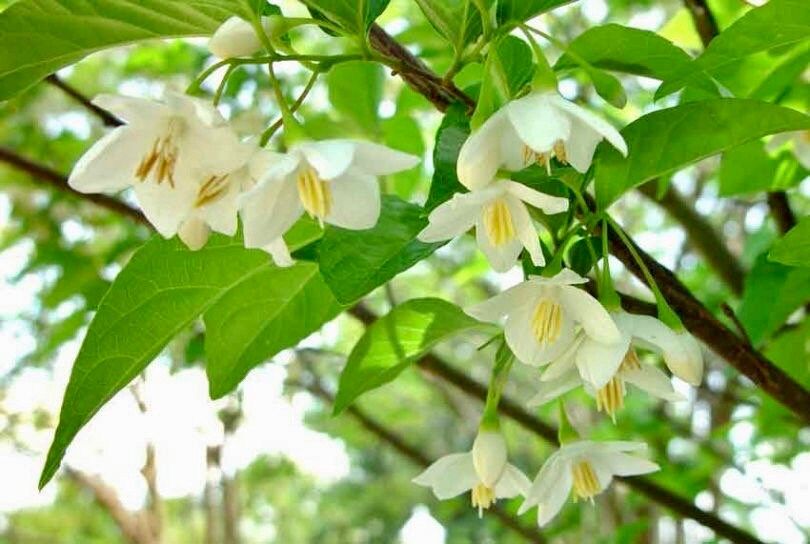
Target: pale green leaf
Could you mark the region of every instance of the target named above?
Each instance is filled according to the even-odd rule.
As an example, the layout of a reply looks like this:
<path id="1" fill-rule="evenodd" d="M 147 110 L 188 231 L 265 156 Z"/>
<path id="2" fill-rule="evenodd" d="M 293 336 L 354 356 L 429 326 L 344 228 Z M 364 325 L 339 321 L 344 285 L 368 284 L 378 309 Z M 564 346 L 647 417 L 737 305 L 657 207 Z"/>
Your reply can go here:
<path id="1" fill-rule="evenodd" d="M 144 40 L 186 36 L 201 36 L 211 34 L 223 20 L 234 14 L 246 14 L 246 4 L 241 0 L 108 0 L 101 2 L 89 2 L 82 0 L 20 0 L 0 14 L 0 100 L 7 99 L 36 83 L 52 72 L 71 64 L 96 51 Z"/>
<path id="2" fill-rule="evenodd" d="M 522 23 L 539 15 L 563 5 L 570 3 L 577 0 L 499 0 L 497 11 L 497 19 L 499 24 L 516 23 Z"/>
<path id="3" fill-rule="evenodd" d="M 356 34 L 365 34 L 371 25 L 382 13 L 388 5 L 389 0 L 300 0 L 317 16 L 321 16 L 339 25 L 351 33 Z"/>
<path id="4" fill-rule="evenodd" d="M 458 307 L 441 299 L 428 298 L 411 300 L 398 306 L 372 324 L 353 348 L 341 375 L 334 408 L 335 413 L 341 412 L 362 394 L 392 381 L 414 361 L 438 343 L 454 335 L 471 330 L 495 330 L 492 326 L 480 322 L 467 315 Z"/>
<path id="5" fill-rule="evenodd" d="M 327 75 L 330 102 L 345 118 L 353 120 L 367 136 L 375 136 L 379 130 L 378 109 L 382 97 L 384 78 L 383 67 L 378 63 L 362 61 L 353 61 L 334 66 Z"/>
<path id="6" fill-rule="evenodd" d="M 596 167 L 596 192 L 599 206 L 604 209 L 626 191 L 653 178 L 670 173 L 704 158 L 754 139 L 772 134 L 810 128 L 810 117 L 794 110 L 755 100 L 726 98 L 693 102 L 654 112 L 643 116 L 624 128 L 621 132 L 630 150 L 627 159 L 609 145 L 601 144 L 597 154 Z"/>
<path id="7" fill-rule="evenodd" d="M 482 32 L 482 24 L 481 15 L 479 11 L 471 0 L 416 0 L 424 15 L 441 36 L 451 43 L 457 53 L 463 52 L 464 48 L 478 38 Z M 485 0 L 490 4 L 494 0 Z"/>
<path id="8" fill-rule="evenodd" d="M 787 265 L 792 266 L 810 267 L 810 216 L 805 217 L 780 240 L 774 245 L 770 253 L 769 258 L 774 261 Z"/>

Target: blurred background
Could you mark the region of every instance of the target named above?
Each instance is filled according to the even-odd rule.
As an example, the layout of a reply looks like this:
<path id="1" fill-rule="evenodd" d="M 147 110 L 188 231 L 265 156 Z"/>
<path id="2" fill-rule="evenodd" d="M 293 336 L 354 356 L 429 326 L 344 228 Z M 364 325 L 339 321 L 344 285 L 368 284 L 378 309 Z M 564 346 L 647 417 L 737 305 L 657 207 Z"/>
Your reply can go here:
<path id="1" fill-rule="evenodd" d="M 429 462 L 443 454 L 470 448 L 482 405 L 415 366 L 390 385 L 364 396 L 355 408 L 333 419 L 330 401 L 345 357 L 363 330 L 362 323 L 344 314 L 301 344 L 252 371 L 234 395 L 214 403 L 208 399 L 201 322 L 181 334 L 132 386 L 118 394 L 78 436 L 58 477 L 40 493 L 36 485 L 72 363 L 94 308 L 122 265 L 151 234 L 126 217 L 51 187 L 106 129 L 99 118 L 64 91 L 73 89 L 90 98 L 102 91 L 157 98 L 165 88 L 183 90 L 198 72 L 213 62 L 202 39 L 146 43 L 94 55 L 0 106 L 0 521 L 0 543 L 388 543 L 419 544 L 477 542 L 715 542 L 712 532 L 617 484 L 591 504 L 570 504 L 541 536 L 531 515 L 515 518 L 516 503 L 478 519 L 466 496 L 443 502 L 409 481 Z M 651 455 L 662 467 L 655 481 L 771 543 L 801 544 L 810 536 L 810 430 L 707 350 L 708 372 L 697 390 L 675 381 L 686 402 L 667 404 L 631 392 L 616 424 L 596 413 L 589 398 L 573 396 L 569 408 L 579 429 L 597 438 L 641 439 L 650 443 Z M 743 162 L 753 156 L 770 161 L 760 141 L 679 172 L 659 203 L 653 187 L 624 197 L 615 214 L 643 247 L 671 269 L 714 311 L 730 304 L 752 339 L 773 361 L 806 386 L 810 386 L 810 320 L 801 321 L 810 295 L 808 273 L 764 261 L 764 255 L 779 232 L 753 176 L 763 175 Z M 350 136 L 368 137 L 425 157 L 424 167 L 385 179 L 385 190 L 419 203 L 425 199 L 430 179 L 432 138 L 442 118 L 429 103 L 381 68 L 344 64 L 320 79 L 302 110 L 311 137 Z M 494 275 L 470 238 L 452 243 L 367 298 L 366 305 L 378 313 L 414 296 L 438 296 L 465 305 L 521 280 L 519 274 Z M 566 43 L 591 26 L 612 22 L 656 31 L 696 55 L 703 46 L 690 14 L 679 0 L 582 0 L 533 22 Z M 260 67 L 237 70 L 227 85 L 222 110 L 245 136 L 260 132 L 278 113 Z M 440 74 L 450 65 L 450 51 L 412 1 L 393 0 L 379 23 Z M 621 126 L 654 107 L 652 95 L 659 82 L 631 76 L 621 77 L 630 101 L 622 111 L 600 101 L 588 83 L 574 74 L 561 79 L 562 94 L 590 105 Z M 474 349 L 486 339 L 467 336 L 438 347 L 439 356 L 468 376 L 486 382 L 492 354 Z M 504 424 L 515 463 L 532 475 L 552 451 L 548 445 L 511 423 Z M 333 54 L 350 45 L 312 29 L 297 34 L 300 49 Z M 810 212 L 810 190 L 803 170 L 785 180 L 797 216 Z M 506 394 L 522 402 L 531 396 L 538 377 L 524 367 L 515 369 Z M 741 0 L 709 1 L 720 29 L 751 7 Z M 289 63 L 279 72 L 290 97 L 298 96 L 306 82 L 306 73 Z M 767 301 L 776 296 L 790 300 L 787 324 L 769 322 Z M 613 262 L 620 289 L 649 299 L 649 293 Z M 808 83 L 796 68 L 785 93 L 807 93 Z M 767 279 L 791 276 L 788 293 L 769 291 Z M 481 68 L 472 65 L 456 77 L 459 87 L 475 80 Z M 304 13 L 297 1 L 279 2 L 286 15 Z M 720 255 L 700 240 L 713 236 L 729 253 Z M 553 406 L 538 411 L 542 420 L 553 421 Z M 211 92 L 221 74 L 208 81 Z M 754 270 L 744 285 L 742 272 Z"/>

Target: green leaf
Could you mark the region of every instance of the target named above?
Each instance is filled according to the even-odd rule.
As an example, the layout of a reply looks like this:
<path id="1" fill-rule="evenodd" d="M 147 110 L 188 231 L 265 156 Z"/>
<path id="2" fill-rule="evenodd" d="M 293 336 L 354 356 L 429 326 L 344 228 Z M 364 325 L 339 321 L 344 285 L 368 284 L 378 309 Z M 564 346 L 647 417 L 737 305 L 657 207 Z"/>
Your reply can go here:
<path id="1" fill-rule="evenodd" d="M 775 243 L 769 255 L 770 260 L 791 266 L 810 267 L 810 216 L 806 216 L 781 239 Z"/>
<path id="2" fill-rule="evenodd" d="M 607 102 L 617 108 L 624 108 L 627 102 L 627 97 L 623 87 L 617 78 L 606 72 L 592 67 L 584 68 L 586 72 L 591 80 L 598 95 Z"/>
<path id="3" fill-rule="evenodd" d="M 445 243 L 426 244 L 417 240 L 416 235 L 428 224 L 422 208 L 386 194 L 383 198 L 382 211 L 378 223 L 371 229 L 359 231 L 328 227 L 319 245 L 318 251 L 321 274 L 339 302 L 350 304 L 430 255 Z"/>
<path id="4" fill-rule="evenodd" d="M 726 151 L 723 155 L 718 175 L 720 196 L 731 196 L 755 193 L 762 191 L 783 190 L 794 186 L 807 176 L 807 171 L 801 167 L 789 150 L 782 150 L 777 156 L 773 157 L 766 152 L 764 144 L 761 140 L 754 140 Z"/>
<path id="5" fill-rule="evenodd" d="M 725 98 L 688 103 L 644 115 L 626 127 L 621 132 L 630 149 L 627 159 L 610 146 L 601 143 L 596 160 L 596 193 L 599 206 L 604 209 L 626 191 L 653 178 L 673 172 L 699 160 L 754 139 L 771 134 L 810 128 L 810 117 L 794 110 L 755 100 Z"/>
<path id="6" fill-rule="evenodd" d="M 466 192 L 466 188 L 459 182 L 456 171 L 456 164 L 461 147 L 470 134 L 469 119 L 464 105 L 456 103 L 449 107 L 437 132 L 433 155 L 434 172 L 428 196 L 424 207 L 428 212 L 449 199 L 457 192 Z"/>
<path id="7" fill-rule="evenodd" d="M 600 237 L 588 237 L 577 240 L 568 250 L 566 259 L 570 268 L 582 276 L 586 276 L 596 263 L 594 256 L 599 260 L 602 255 L 602 246 Z M 589 250 L 588 245 L 591 246 Z"/>
<path id="8" fill-rule="evenodd" d="M 117 277 L 101 302 L 89 328 L 73 367 L 62 405 L 60 419 L 41 477 L 40 486 L 44 486 L 56 471 L 67 447 L 78 432 L 102 406 L 145 368 L 175 336 L 204 312 L 206 322 L 218 328 L 213 332 L 220 341 L 229 343 L 214 352 L 215 365 L 219 365 L 212 377 L 226 379 L 226 385 L 255 365 L 311 333 L 335 314 L 335 302 L 325 287 L 317 288 L 317 283 L 322 282 L 313 271 L 314 264 L 300 263 L 287 270 L 273 266 L 267 254 L 261 251 L 244 249 L 241 240 L 217 235 L 200 251 L 189 251 L 178 239 L 165 240 L 157 235 L 137 251 Z M 267 329 L 279 318 L 296 310 L 308 315 L 300 324 L 273 331 Z M 246 305 L 245 299 L 256 304 L 251 307 L 266 318 L 261 323 L 239 313 Z M 231 355 L 243 349 L 244 353 L 231 359 L 237 367 L 227 372 L 220 365 Z M 224 391 L 226 386 L 212 381 L 212 391 Z M 296 248 L 308 239 L 290 240 L 291 247 Z M 223 331 L 221 325 L 227 320 L 228 331 Z"/>
<path id="9" fill-rule="evenodd" d="M 378 119 L 378 107 L 382 98 L 384 78 L 383 67 L 378 63 L 363 61 L 353 61 L 336 65 L 328 72 L 327 79 L 330 101 L 337 111 L 347 118 L 353 120 L 367 135 L 372 136 L 377 134 L 379 130 Z"/>
<path id="10" fill-rule="evenodd" d="M 805 388 L 810 387 L 810 330 L 810 319 L 805 319 L 800 325 L 778 336 L 770 342 L 765 350 L 766 357 L 800 383 Z"/>
<path id="11" fill-rule="evenodd" d="M 482 34 L 482 21 L 479 11 L 471 0 L 415 0 L 430 23 L 442 37 L 449 41 L 457 53 L 461 53 L 467 45 L 476 40 Z M 491 4 L 494 0 L 485 0 Z"/>
<path id="12" fill-rule="evenodd" d="M 688 54 L 668 40 L 651 31 L 627 27 L 615 23 L 591 28 L 578 36 L 569 45 L 568 50 L 555 64 L 555 69 L 562 70 L 578 67 L 578 63 L 572 56 L 578 56 L 597 68 L 663 80 L 670 76 L 690 63 L 692 59 Z M 704 79 L 709 85 L 714 86 L 708 79 Z"/>
<path id="13" fill-rule="evenodd" d="M 790 55 L 793 47 L 810 48 L 810 12 L 806 0 L 772 0 L 763 6 L 752 10 L 738 20 L 713 40 L 701 56 L 666 79 L 655 94 L 657 100 L 694 83 L 699 78 L 710 76 L 733 89 L 738 96 L 746 96 L 753 86 L 749 74 L 754 71 L 754 77 L 763 82 L 767 81 L 769 69 L 781 65 L 779 59 L 784 55 Z M 744 83 L 736 85 L 740 76 Z"/>
<path id="14" fill-rule="evenodd" d="M 761 254 L 745 281 L 742 304 L 738 312 L 738 316 L 754 345 L 760 345 L 781 327 L 792 313 L 804 305 L 810 298 L 810 270 L 803 268 L 794 268 L 768 261 L 766 254 Z"/>
<path id="15" fill-rule="evenodd" d="M 340 413 L 362 394 L 392 381 L 413 362 L 438 343 L 454 335 L 474 329 L 489 330 L 492 326 L 480 322 L 467 315 L 459 307 L 440 299 L 427 298 L 410 300 L 398 306 L 369 326 L 350 354 L 340 378 L 334 409 L 335 414 Z"/>
<path id="16" fill-rule="evenodd" d="M 498 24 L 503 25 L 509 23 L 522 23 L 539 15 L 563 5 L 573 2 L 574 0 L 501 0 L 498 2 L 497 15 Z"/>
<path id="17" fill-rule="evenodd" d="M 351 33 L 361 35 L 365 35 L 369 28 L 388 6 L 389 0 L 300 0 L 304 4 L 316 13 L 339 25 Z"/>
<path id="18" fill-rule="evenodd" d="M 471 120 L 471 126 L 475 129 L 504 104 L 518 95 L 532 79 L 535 70 L 533 60 L 532 50 L 526 42 L 514 36 L 505 36 L 490 47 L 485 64 L 485 71 L 477 106 Z"/>
<path id="19" fill-rule="evenodd" d="M 20 0 L 0 14 L 0 100 L 5 100 L 24 90 L 58 69 L 74 63 L 91 53 L 104 49 L 149 39 L 210 35 L 228 16 L 245 13 L 245 4 L 240 0 L 108 0 L 101 2 L 88 2 L 84 0 Z"/>

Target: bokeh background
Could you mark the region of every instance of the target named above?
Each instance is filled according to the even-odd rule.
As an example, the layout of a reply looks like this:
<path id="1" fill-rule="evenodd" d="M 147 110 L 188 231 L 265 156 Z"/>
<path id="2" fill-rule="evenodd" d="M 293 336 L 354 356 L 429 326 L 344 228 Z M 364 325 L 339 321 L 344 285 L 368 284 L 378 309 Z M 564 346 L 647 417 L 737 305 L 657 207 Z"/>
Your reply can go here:
<path id="1" fill-rule="evenodd" d="M 114 398 L 77 437 L 57 478 L 40 493 L 36 485 L 70 368 L 95 306 L 127 258 L 151 234 L 125 217 L 50 187 L 49 175 L 64 176 L 87 147 L 106 131 L 100 120 L 52 82 L 44 82 L 0 106 L 0 378 L 0 543 L 386 543 L 539 542 L 531 514 L 510 523 L 489 514 L 480 520 L 465 497 L 440 503 L 426 490 L 410 483 L 425 461 L 471 446 L 481 406 L 459 391 L 414 367 L 388 386 L 363 397 L 355 409 L 333 419 L 330 400 L 345 356 L 362 331 L 362 324 L 345 314 L 302 343 L 254 370 L 234 395 L 214 403 L 207 398 L 201 322 L 180 335 L 134 384 Z M 702 387 L 674 384 L 689 400 L 667 405 L 631 392 L 616 424 L 594 412 L 589 398 L 573 396 L 569 406 L 577 427 L 593 436 L 637 438 L 647 441 L 662 470 L 654 480 L 770 542 L 801 544 L 810 536 L 810 431 L 707 350 L 707 371 Z M 810 274 L 765 262 L 763 256 L 778 233 L 761 193 L 746 193 L 746 180 L 755 174 L 739 158 L 765 152 L 760 141 L 744 149 L 707 160 L 676 175 L 662 202 L 655 202 L 655 189 L 626 196 L 615 213 L 641 246 L 673 270 L 716 312 L 727 302 L 771 358 L 805 386 L 809 385 L 810 324 L 801 320 L 810 291 Z M 432 140 L 441 118 L 431 105 L 384 70 L 346 65 L 320 80 L 302 110 L 308 133 L 317 138 L 351 135 L 374 139 L 425 157 L 424 167 L 385 179 L 385 190 L 421 203 L 430 180 Z M 59 79 L 88 97 L 104 91 L 156 98 L 166 88 L 183 90 L 198 72 L 213 62 L 202 39 L 146 43 L 97 54 L 57 74 Z M 711 532 L 618 485 L 590 504 L 569 505 L 541 537 L 555 542 L 715 542 Z M 494 275 L 471 239 L 460 239 L 369 296 L 365 303 L 379 313 L 413 296 L 438 296 L 465 305 L 520 280 L 520 274 Z M 688 10 L 677 0 L 582 0 L 533 22 L 566 43 L 591 26 L 613 22 L 657 31 L 693 54 L 703 47 Z M 244 135 L 256 134 L 278 114 L 261 67 L 238 70 L 227 85 L 222 108 Z M 393 0 L 379 23 L 439 73 L 448 68 L 451 53 L 412 1 Z M 604 104 L 575 73 L 560 81 L 563 95 L 587 103 L 621 125 L 656 107 L 652 97 L 658 82 L 630 76 L 621 78 L 630 100 L 622 111 Z M 485 339 L 467 336 L 440 346 L 437 353 L 467 375 L 484 382 L 490 369 L 492 355 L 475 349 Z M 758 282 L 734 285 L 713 266 L 688 226 L 698 225 L 721 241 L 742 270 L 758 270 Z M 512 424 L 504 424 L 516 464 L 533 473 L 551 452 L 548 445 Z M 311 28 L 296 38 L 302 49 L 331 54 L 350 46 Z M 709 1 L 721 29 L 751 7 L 741 0 Z M 531 396 L 537 375 L 520 367 L 513 373 L 507 394 L 521 401 Z M 768 326 L 768 300 L 775 295 L 793 300 L 788 325 Z M 806 172 L 788 180 L 796 214 L 810 213 Z M 287 63 L 278 71 L 291 98 L 306 84 L 306 73 Z M 616 263 L 612 265 L 622 290 L 647 298 L 649 294 Z M 790 293 L 770 292 L 764 279 L 792 275 Z M 456 78 L 460 87 L 477 79 L 481 67 L 469 67 Z M 807 92 L 808 83 L 799 69 L 787 92 Z M 47 168 L 36 173 L 9 160 L 11 154 Z M 296 1 L 279 2 L 286 14 L 304 13 Z M 545 408 L 539 416 L 552 422 L 553 408 Z"/>

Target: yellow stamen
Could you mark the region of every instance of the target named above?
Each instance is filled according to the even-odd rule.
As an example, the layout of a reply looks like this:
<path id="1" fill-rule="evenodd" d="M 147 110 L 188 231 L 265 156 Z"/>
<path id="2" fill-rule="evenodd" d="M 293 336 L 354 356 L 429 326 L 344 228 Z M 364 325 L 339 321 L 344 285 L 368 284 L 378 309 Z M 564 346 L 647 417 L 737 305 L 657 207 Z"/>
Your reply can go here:
<path id="1" fill-rule="evenodd" d="M 624 403 L 623 399 L 625 394 L 625 390 L 623 381 L 615 375 L 604 387 L 598 390 L 596 397 L 597 407 L 598 411 L 603 411 L 609 415 L 615 423 L 615 413 L 622 408 Z"/>
<path id="2" fill-rule="evenodd" d="M 553 152 L 559 162 L 565 165 L 568 164 L 567 156 L 564 144 L 562 140 L 557 140 L 554 144 L 553 148 Z"/>
<path id="3" fill-rule="evenodd" d="M 574 500 L 576 501 L 580 499 L 592 501 L 594 496 L 598 494 L 600 489 L 599 483 L 592 465 L 586 460 L 582 460 L 572 466 L 573 480 Z"/>
<path id="4" fill-rule="evenodd" d="M 532 319 L 532 329 L 536 338 L 541 345 L 550 344 L 554 342 L 559 338 L 562 327 L 562 308 L 556 301 L 544 298 L 536 306 Z"/>
<path id="5" fill-rule="evenodd" d="M 200 186 L 194 206 L 199 208 L 219 198 L 226 190 L 228 186 L 228 175 L 226 174 L 221 176 L 211 176 Z"/>
<path id="6" fill-rule="evenodd" d="M 483 222 L 486 234 L 491 244 L 496 247 L 501 246 L 513 240 L 515 236 L 515 231 L 511 214 L 505 201 L 499 198 L 488 204 L 483 211 Z"/>
<path id="7" fill-rule="evenodd" d="M 297 186 L 300 200 L 304 208 L 311 217 L 316 218 L 322 223 L 324 218 L 328 215 L 331 209 L 332 197 L 329 185 L 319 177 L 316 171 L 312 168 L 308 166 L 299 171 L 297 178 Z"/>
<path id="8" fill-rule="evenodd" d="M 175 185 L 174 173 L 178 157 L 177 139 L 181 136 L 183 129 L 182 119 L 172 119 L 169 123 L 167 132 L 154 140 L 149 152 L 145 154 L 136 169 L 135 178 L 144 183 L 151 174 L 158 186 L 166 180 L 173 189 Z"/>
<path id="9" fill-rule="evenodd" d="M 635 349 L 631 346 L 628 350 L 620 366 L 619 370 L 622 371 L 636 370 L 641 368 L 641 363 L 637 353 L 636 353 Z"/>
<path id="10" fill-rule="evenodd" d="M 482 483 L 478 483 L 472 490 L 471 497 L 471 502 L 473 507 L 479 509 L 479 517 L 481 516 L 484 509 L 488 509 L 496 500 L 494 490 L 486 486 Z"/>

